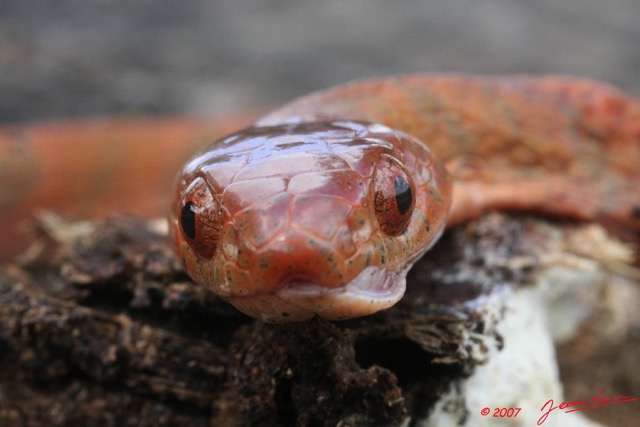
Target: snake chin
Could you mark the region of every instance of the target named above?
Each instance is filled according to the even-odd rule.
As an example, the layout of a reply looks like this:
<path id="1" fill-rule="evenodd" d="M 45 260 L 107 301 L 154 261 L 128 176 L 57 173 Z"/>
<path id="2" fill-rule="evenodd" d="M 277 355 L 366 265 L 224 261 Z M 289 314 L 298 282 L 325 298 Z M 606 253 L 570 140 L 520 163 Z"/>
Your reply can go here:
<path id="1" fill-rule="evenodd" d="M 270 323 L 284 323 L 305 321 L 316 316 L 329 320 L 342 320 L 369 315 L 388 308 L 392 306 L 403 297 L 406 287 L 406 271 L 393 272 L 373 266 L 369 266 L 350 282 L 345 285 L 334 288 L 329 288 L 316 284 L 298 281 L 292 281 L 284 289 L 272 294 L 264 294 L 251 298 L 246 298 L 230 301 L 240 310 L 250 315 Z"/>

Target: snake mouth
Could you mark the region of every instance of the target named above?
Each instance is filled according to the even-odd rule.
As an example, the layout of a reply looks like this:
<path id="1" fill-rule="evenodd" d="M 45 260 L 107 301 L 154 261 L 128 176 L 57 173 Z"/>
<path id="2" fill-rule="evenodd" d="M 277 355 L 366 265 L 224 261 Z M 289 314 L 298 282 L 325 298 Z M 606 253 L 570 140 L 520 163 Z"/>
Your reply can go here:
<path id="1" fill-rule="evenodd" d="M 341 320 L 368 315 L 392 306 L 403 296 L 406 288 L 406 272 L 402 271 L 397 272 L 386 270 L 370 265 L 351 281 L 343 286 L 332 288 L 302 281 L 293 281 L 274 295 L 283 303 L 291 308 L 287 312 L 288 321 L 297 320 L 305 320 L 316 315 L 329 320 Z"/>

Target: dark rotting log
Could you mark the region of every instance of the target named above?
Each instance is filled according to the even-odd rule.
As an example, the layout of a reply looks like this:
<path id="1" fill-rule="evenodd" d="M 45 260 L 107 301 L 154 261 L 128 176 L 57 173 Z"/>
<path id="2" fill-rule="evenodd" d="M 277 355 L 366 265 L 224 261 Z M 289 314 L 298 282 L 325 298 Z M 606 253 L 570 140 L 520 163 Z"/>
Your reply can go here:
<path id="1" fill-rule="evenodd" d="M 151 230 L 143 220 L 123 216 L 98 225 L 94 233 L 61 250 L 57 261 L 37 270 L 5 265 L 0 272 L 0 425 L 20 426 L 83 425 L 147 426 L 276 425 L 398 425 L 409 417 L 414 420 L 426 417 L 452 382 L 467 377 L 488 358 L 484 340 L 503 338 L 487 324 L 487 312 L 468 302 L 504 287 L 524 286 L 530 279 L 540 256 L 538 243 L 523 220 L 492 214 L 449 233 L 409 274 L 407 295 L 396 307 L 366 318 L 332 323 L 319 319 L 297 324 L 271 325 L 250 319 L 188 279 L 162 236 Z M 514 257 L 527 262 L 508 263 Z"/>

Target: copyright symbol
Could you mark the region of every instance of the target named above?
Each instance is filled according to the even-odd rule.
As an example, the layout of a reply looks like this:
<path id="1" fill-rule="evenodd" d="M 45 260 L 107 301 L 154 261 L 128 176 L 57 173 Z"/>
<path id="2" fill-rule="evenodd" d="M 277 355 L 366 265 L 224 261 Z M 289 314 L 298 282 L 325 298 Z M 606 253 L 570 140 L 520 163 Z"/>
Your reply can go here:
<path id="1" fill-rule="evenodd" d="M 490 411 L 490 408 L 486 407 L 481 410 L 481 415 L 484 416 L 488 415 Z"/>

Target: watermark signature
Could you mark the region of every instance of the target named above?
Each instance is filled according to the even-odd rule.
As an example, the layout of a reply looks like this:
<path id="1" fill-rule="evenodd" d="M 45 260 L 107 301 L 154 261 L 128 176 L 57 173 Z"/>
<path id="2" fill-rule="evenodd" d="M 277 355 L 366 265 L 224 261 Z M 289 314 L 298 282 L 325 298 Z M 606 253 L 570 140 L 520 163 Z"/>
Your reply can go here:
<path id="1" fill-rule="evenodd" d="M 562 410 L 566 413 L 579 411 L 613 405 L 632 402 L 639 399 L 623 395 L 603 396 L 601 389 L 597 396 L 587 399 L 589 400 L 571 401 L 566 401 L 554 406 L 554 400 L 550 399 L 542 406 L 541 411 L 543 413 L 537 421 L 537 425 L 542 425 L 547 419 L 550 413 L 558 409 Z"/>

